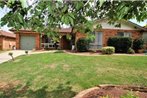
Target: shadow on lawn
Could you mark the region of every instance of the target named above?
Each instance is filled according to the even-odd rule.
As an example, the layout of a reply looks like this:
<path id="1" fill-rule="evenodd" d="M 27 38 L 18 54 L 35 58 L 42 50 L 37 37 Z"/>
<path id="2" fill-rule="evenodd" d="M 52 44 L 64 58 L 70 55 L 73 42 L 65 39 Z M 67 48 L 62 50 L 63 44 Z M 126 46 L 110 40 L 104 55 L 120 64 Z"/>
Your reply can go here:
<path id="1" fill-rule="evenodd" d="M 75 96 L 76 94 L 76 92 L 72 91 L 72 87 L 66 84 L 59 84 L 54 90 L 50 91 L 46 90 L 48 89 L 48 86 L 43 86 L 42 88 L 35 91 L 31 90 L 28 85 L 26 85 L 22 87 L 23 86 L 12 87 L 5 89 L 0 89 L 0 98 L 21 98 L 19 97 L 28 98 L 71 98 Z"/>

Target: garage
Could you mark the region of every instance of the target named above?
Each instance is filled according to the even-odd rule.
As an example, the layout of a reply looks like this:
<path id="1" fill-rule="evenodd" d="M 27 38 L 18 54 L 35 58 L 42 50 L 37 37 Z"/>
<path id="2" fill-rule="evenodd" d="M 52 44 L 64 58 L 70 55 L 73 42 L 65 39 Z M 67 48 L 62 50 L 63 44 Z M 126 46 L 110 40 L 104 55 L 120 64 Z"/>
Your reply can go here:
<path id="1" fill-rule="evenodd" d="M 25 50 L 39 50 L 40 48 L 41 43 L 40 40 L 40 36 L 41 38 L 40 33 L 30 30 L 24 30 L 22 29 L 18 31 L 16 30 L 11 30 L 11 31 L 15 32 L 16 36 L 16 49 L 17 49 L 20 50 L 18 49 Z"/>
<path id="2" fill-rule="evenodd" d="M 20 49 L 23 50 L 31 50 L 35 49 L 35 36 L 21 36 L 20 43 Z"/>

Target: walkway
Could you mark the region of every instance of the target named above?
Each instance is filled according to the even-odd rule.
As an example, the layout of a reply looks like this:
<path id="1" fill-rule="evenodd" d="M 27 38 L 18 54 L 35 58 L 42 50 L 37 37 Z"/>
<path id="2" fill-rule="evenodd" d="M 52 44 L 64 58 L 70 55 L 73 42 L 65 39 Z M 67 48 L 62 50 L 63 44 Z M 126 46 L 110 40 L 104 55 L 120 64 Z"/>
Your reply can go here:
<path id="1" fill-rule="evenodd" d="M 1 53 L 0 54 L 0 64 L 5 62 L 11 60 L 11 57 L 7 54 L 10 52 L 12 52 L 14 57 L 14 58 L 20 56 L 21 55 L 25 55 L 25 51 L 23 50 L 11 50 L 13 51 L 8 51 Z M 30 51 L 29 50 L 29 52 L 30 52 Z"/>
<path id="2" fill-rule="evenodd" d="M 8 61 L 12 59 L 11 58 L 8 54 L 10 52 L 14 53 L 13 54 L 14 59 L 15 58 L 22 55 L 25 55 L 25 50 L 11 50 L 13 51 L 8 51 L 0 53 L 0 64 Z M 34 54 L 47 53 L 52 53 L 58 50 L 51 50 L 49 51 L 36 51 L 32 52 L 34 51 L 29 51 L 28 55 L 29 54 Z"/>

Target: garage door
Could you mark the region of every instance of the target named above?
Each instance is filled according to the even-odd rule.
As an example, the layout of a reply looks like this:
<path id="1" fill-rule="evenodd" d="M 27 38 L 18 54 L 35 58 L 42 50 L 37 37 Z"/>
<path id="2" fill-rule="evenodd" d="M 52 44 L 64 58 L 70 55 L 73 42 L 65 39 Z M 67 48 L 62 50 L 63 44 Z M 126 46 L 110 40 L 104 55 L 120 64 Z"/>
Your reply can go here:
<path id="1" fill-rule="evenodd" d="M 35 48 L 35 37 L 33 36 L 21 36 L 20 44 L 20 48 L 23 50 L 31 50 Z"/>

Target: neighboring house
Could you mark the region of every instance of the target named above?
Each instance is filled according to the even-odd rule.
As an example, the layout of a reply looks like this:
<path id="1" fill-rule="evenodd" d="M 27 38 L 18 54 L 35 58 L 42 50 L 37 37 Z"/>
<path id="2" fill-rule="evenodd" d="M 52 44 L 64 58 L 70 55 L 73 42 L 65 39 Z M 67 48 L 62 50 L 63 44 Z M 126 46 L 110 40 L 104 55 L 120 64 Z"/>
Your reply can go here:
<path id="1" fill-rule="evenodd" d="M 101 24 L 102 28 L 97 30 L 95 30 L 94 35 L 95 33 L 95 38 L 93 42 L 91 43 L 90 44 L 90 49 L 98 49 L 104 46 L 107 46 L 107 42 L 110 37 L 119 36 L 131 37 L 132 39 L 143 38 L 147 44 L 147 29 L 144 28 L 140 26 L 129 21 L 121 21 L 121 27 L 116 27 L 113 25 L 108 24 L 108 22 L 106 19 L 102 19 L 102 20 L 97 21 L 97 23 Z M 11 30 L 14 31 L 16 34 L 16 48 L 18 49 L 29 50 L 36 49 L 34 50 L 45 49 L 51 49 L 55 48 L 54 41 L 46 35 L 42 33 L 37 33 L 33 31 L 29 30 L 18 30 L 20 31 Z M 67 36 L 65 35 L 73 35 L 72 30 L 71 28 L 63 28 L 58 31 L 60 35 L 60 40 L 55 44 L 61 49 L 71 49 L 71 41 L 67 39 Z M 76 42 L 78 39 L 86 36 L 86 34 L 80 33 L 75 33 L 74 38 Z"/>
<path id="2" fill-rule="evenodd" d="M 40 33 L 30 30 L 24 30 L 22 29 L 18 31 L 14 30 L 10 30 L 14 32 L 15 32 L 16 36 L 16 49 L 29 50 L 33 50 L 48 49 L 52 49 L 56 48 L 55 43 L 53 40 L 46 35 L 42 33 Z M 58 32 L 60 33 L 60 40 L 56 42 L 56 46 L 57 44 L 58 48 L 63 49 L 70 49 L 70 44 L 71 46 L 70 40 L 67 39 L 66 35 L 70 35 L 72 30 L 71 28 L 62 28 L 64 29 L 60 29 Z"/>
<path id="3" fill-rule="evenodd" d="M 10 50 L 15 48 L 16 44 L 16 35 L 12 33 L 7 32 L 2 30 L 0 30 L 0 50 Z"/>

